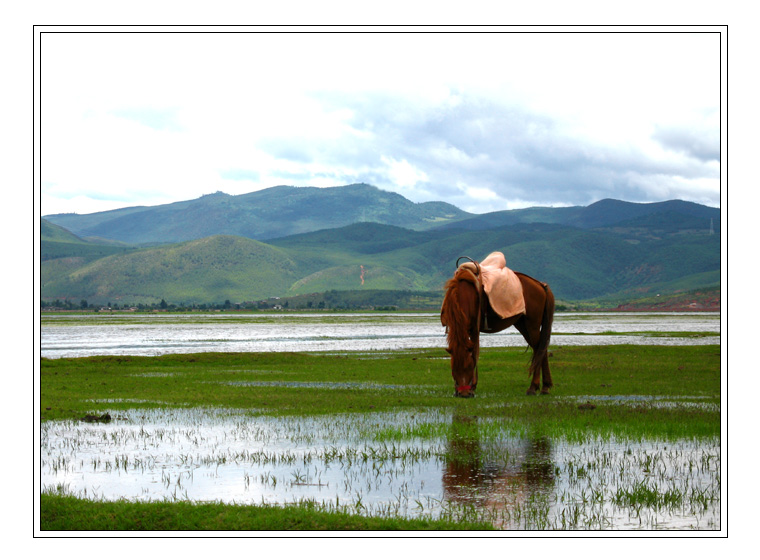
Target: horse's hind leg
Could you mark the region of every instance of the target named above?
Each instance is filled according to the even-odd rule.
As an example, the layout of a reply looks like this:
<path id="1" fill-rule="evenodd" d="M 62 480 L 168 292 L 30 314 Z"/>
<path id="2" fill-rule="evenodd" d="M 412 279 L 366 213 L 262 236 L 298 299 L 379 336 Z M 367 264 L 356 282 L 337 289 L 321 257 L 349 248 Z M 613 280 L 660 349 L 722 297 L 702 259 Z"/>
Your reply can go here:
<path id="1" fill-rule="evenodd" d="M 548 359 L 548 350 L 543 356 L 541 368 L 542 372 L 542 385 L 541 394 L 549 394 L 551 386 L 553 388 L 553 382 L 550 370 Z"/>
<path id="2" fill-rule="evenodd" d="M 540 388 L 540 384 L 541 366 L 535 367 L 531 364 L 530 371 L 532 377 L 531 384 L 526 394 L 531 395 L 536 395 Z M 534 346 L 533 350 L 534 356 L 537 351 Z"/>
<path id="3" fill-rule="evenodd" d="M 523 336 L 533 350 L 534 357 L 540 336 L 540 328 L 536 327 L 530 328 L 523 318 L 514 324 L 517 329 Z M 529 372 L 532 377 L 531 383 L 526 393 L 528 395 L 536 395 L 541 388 L 541 372 L 545 363 L 548 372 L 548 363 L 545 356 L 539 367 L 530 367 Z"/>
<path id="4" fill-rule="evenodd" d="M 537 394 L 540 388 L 540 368 L 536 368 L 532 373 L 532 380 L 528 390 L 527 390 L 526 394 L 531 396 Z"/>

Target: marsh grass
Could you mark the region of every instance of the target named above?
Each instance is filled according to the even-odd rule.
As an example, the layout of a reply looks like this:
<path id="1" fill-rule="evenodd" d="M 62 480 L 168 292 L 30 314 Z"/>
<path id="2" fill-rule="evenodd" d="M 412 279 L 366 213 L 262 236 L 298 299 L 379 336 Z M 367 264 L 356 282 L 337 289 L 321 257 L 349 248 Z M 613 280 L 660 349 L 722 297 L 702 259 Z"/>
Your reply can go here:
<path id="1" fill-rule="evenodd" d="M 171 452 L 178 469 L 159 474 L 167 505 L 142 504 L 139 496 L 121 499 L 54 485 L 45 488 L 41 507 L 43 529 L 81 529 L 101 526 L 72 513 L 81 509 L 93 518 L 115 516 L 123 528 L 265 528 L 282 528 L 372 529 L 384 518 L 396 529 L 493 526 L 508 529 L 589 529 L 674 527 L 668 520 L 678 519 L 677 527 L 716 528 L 720 498 L 720 347 L 605 346 L 553 348 L 552 365 L 555 381 L 553 396 L 526 397 L 528 354 L 515 350 L 483 350 L 477 398 L 456 400 L 443 350 L 335 354 L 206 354 L 151 357 L 105 357 L 41 360 L 42 442 L 58 429 L 64 432 L 45 461 L 45 470 L 63 478 L 82 469 L 124 476 L 153 471 L 163 458 L 123 450 L 171 445 L 184 450 Z M 195 481 L 234 468 L 245 496 L 260 489 L 297 495 L 283 508 L 196 503 L 191 497 Z M 432 496 L 416 473 L 425 468 L 444 473 L 444 495 Z M 77 455 L 80 447 L 93 439 L 114 452 L 85 461 Z M 114 424 L 84 424 L 79 418 L 108 411 Z M 222 436 L 207 433 L 216 421 L 224 424 Z M 330 492 L 331 499 L 308 497 L 311 491 Z M 200 518 L 220 516 L 220 526 Z M 389 499 L 372 500 L 378 492 L 387 492 Z M 150 512 L 163 509 L 161 522 Z M 423 523 L 419 526 L 404 524 L 409 518 Z M 187 525 L 179 519 L 198 517 Z"/>
<path id="2" fill-rule="evenodd" d="M 137 503 L 126 500 L 101 502 L 55 493 L 46 493 L 41 496 L 41 509 L 43 513 L 44 530 L 53 531 L 87 530 L 92 531 L 336 531 L 429 531 L 494 530 L 493 526 L 485 522 L 473 523 L 426 519 L 410 519 L 387 517 L 370 517 L 343 512 L 322 511 L 317 503 L 307 501 L 296 505 L 282 507 L 265 505 L 196 504 L 184 502 L 167 502 Z"/>
<path id="3" fill-rule="evenodd" d="M 702 518 L 713 529 L 720 500 L 720 452 L 715 438 L 640 440 L 588 436 L 581 443 L 559 438 L 513 437 L 510 426 L 494 418 L 448 417 L 438 412 L 354 414 L 313 417 L 247 417 L 236 411 L 193 410 L 144 412 L 134 408 L 117 425 L 81 425 L 75 421 L 44 423 L 43 469 L 51 480 L 71 481 L 46 486 L 43 493 L 80 498 L 96 510 L 99 502 L 124 500 L 137 490 L 123 480 L 160 478 L 160 488 L 132 497 L 137 501 L 201 502 L 222 497 L 255 505 L 257 495 L 279 496 L 275 504 L 308 506 L 314 512 L 360 515 L 370 518 L 410 518 L 474 524 L 487 523 L 503 529 L 538 529 L 679 528 L 697 526 Z M 220 481 L 209 494 L 197 494 L 195 483 L 209 478 Z M 83 486 L 75 480 L 85 478 L 88 470 L 104 487 Z M 367 438 L 374 427 L 395 426 L 372 440 Z M 435 489 L 442 481 L 443 495 Z"/>
<path id="4" fill-rule="evenodd" d="M 341 355 L 310 353 L 210 353 L 148 357 L 122 356 L 40 360 L 41 419 L 80 418 L 97 407 L 97 402 L 110 402 L 109 409 L 131 408 L 136 401 L 147 407 L 220 407 L 247 410 L 257 414 L 302 415 L 437 408 L 481 416 L 506 417 L 559 430 L 616 425 L 621 430 L 638 417 L 637 430 L 677 430 L 716 433 L 718 414 L 711 411 L 668 409 L 653 406 L 645 398 L 699 400 L 700 404 L 720 403 L 720 348 L 715 346 L 662 347 L 654 346 L 553 347 L 552 366 L 555 382 L 552 396 L 526 400 L 528 353 L 515 349 L 483 349 L 477 398 L 466 400 L 452 399 L 453 384 L 444 350 L 346 353 Z M 621 395 L 642 397 L 623 406 L 599 405 L 594 411 L 580 411 L 569 399 L 585 398 L 600 399 Z M 687 419 L 689 426 L 677 428 L 679 416 Z"/>

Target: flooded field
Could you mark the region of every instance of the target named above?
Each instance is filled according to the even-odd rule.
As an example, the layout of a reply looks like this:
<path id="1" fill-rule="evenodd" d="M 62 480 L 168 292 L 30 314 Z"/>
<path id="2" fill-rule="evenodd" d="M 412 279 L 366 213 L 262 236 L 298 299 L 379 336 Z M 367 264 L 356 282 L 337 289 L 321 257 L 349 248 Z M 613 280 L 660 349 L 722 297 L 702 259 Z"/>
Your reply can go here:
<path id="1" fill-rule="evenodd" d="M 126 361 L 97 359 L 74 365 L 62 360 L 46 360 L 42 392 L 47 392 L 47 410 L 93 410 L 103 421 L 47 419 L 39 425 L 39 480 L 42 491 L 100 500 L 219 502 L 233 504 L 309 504 L 326 511 L 344 511 L 362 515 L 486 522 L 500 529 L 721 530 L 721 442 L 710 422 L 720 418 L 720 350 L 702 345 L 720 345 L 719 313 L 657 314 L 557 314 L 552 340 L 558 395 L 526 400 L 521 378 L 519 390 L 504 388 L 525 365 L 500 366 L 514 351 L 505 351 L 489 366 L 478 398 L 465 403 L 439 399 L 450 394 L 450 372 L 443 356 L 423 349 L 445 347 L 445 334 L 436 313 L 158 314 L 58 314 L 42 316 L 40 353 L 45 359 L 107 355 L 159 356 L 205 352 L 263 352 L 254 357 L 225 355 L 199 362 L 169 356 Z M 526 347 L 523 338 L 514 330 L 480 338 L 484 347 Z M 326 414 L 304 413 L 304 402 L 316 406 L 329 401 Z M 623 351 L 610 344 L 638 345 Z M 651 353 L 653 345 L 670 347 Z M 287 351 L 322 354 L 281 354 Z"/>
<path id="2" fill-rule="evenodd" d="M 335 415 L 315 418 L 250 416 L 238 411 L 204 410 L 134 410 L 113 412 L 111 423 L 47 422 L 42 425 L 41 480 L 43 489 L 98 499 L 218 501 L 241 504 L 289 504 L 310 502 L 329 510 L 364 514 L 461 520 L 484 520 L 501 529 L 720 529 L 720 446 L 717 440 L 625 440 L 593 438 L 581 442 L 529 437 L 502 421 L 457 416 L 441 411 Z M 646 406 L 681 406 L 678 401 L 648 400 Z"/>
<path id="3" fill-rule="evenodd" d="M 41 327 L 41 356 L 51 358 L 102 355 L 157 355 L 173 353 L 217 352 L 368 351 L 444 347 L 445 333 L 437 313 L 362 313 L 202 314 L 158 314 L 130 314 L 44 315 Z M 654 344 L 671 345 L 720 344 L 720 313 L 558 313 L 555 317 L 552 345 Z M 482 347 L 522 347 L 526 342 L 514 328 L 480 338 Z"/>

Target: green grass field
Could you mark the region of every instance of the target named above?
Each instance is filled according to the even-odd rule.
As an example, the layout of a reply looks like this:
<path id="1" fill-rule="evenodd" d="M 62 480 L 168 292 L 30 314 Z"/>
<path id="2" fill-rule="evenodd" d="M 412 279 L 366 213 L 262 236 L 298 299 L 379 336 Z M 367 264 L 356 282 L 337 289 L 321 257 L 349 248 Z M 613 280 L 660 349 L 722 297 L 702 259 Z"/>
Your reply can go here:
<path id="1" fill-rule="evenodd" d="M 451 398 L 454 386 L 444 350 L 330 355 L 309 353 L 215 353 L 145 357 L 123 356 L 41 360 L 41 419 L 80 418 L 99 409 L 93 402 L 109 402 L 108 408 L 213 406 L 249 410 L 258 414 L 283 415 L 307 415 L 438 407 L 454 409 L 463 413 L 491 416 L 504 415 L 507 405 L 511 417 L 529 423 L 558 424 L 557 430 L 568 430 L 580 417 L 584 426 L 590 421 L 588 415 L 581 415 L 568 397 L 623 395 L 655 396 L 720 403 L 720 348 L 712 345 L 675 347 L 637 346 L 555 347 L 550 361 L 555 382 L 552 396 L 526 399 L 528 353 L 517 349 L 483 349 L 477 398 L 463 401 Z M 662 420 L 630 424 L 632 407 L 614 406 L 595 430 L 639 430 L 668 433 L 677 428 L 667 410 L 661 410 Z M 700 426 L 700 433 L 718 434 L 719 414 L 712 414 L 695 424 L 696 418 L 689 417 L 690 431 Z"/>

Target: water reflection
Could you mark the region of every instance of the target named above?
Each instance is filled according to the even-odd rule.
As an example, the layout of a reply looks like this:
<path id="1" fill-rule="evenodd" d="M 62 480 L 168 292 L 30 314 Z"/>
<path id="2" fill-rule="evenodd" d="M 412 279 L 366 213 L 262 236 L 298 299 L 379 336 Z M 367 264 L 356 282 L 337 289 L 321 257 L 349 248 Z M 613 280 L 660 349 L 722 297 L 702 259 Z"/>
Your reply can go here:
<path id="1" fill-rule="evenodd" d="M 43 422 L 40 437 L 40 487 L 95 499 L 222 501 L 227 503 L 288 504 L 308 500 L 328 509 L 370 515 L 482 520 L 504 529 L 561 529 L 716 528 L 720 523 L 720 448 L 718 440 L 585 440 L 581 442 L 512 436 L 506 421 L 445 414 L 440 411 L 340 415 L 308 418 L 251 416 L 237 412 L 206 409 L 134 409 L 109 412 L 113 419 L 110 423 Z M 642 503 L 630 493 L 643 485 L 662 496 L 683 496 L 675 505 Z"/>
<path id="2" fill-rule="evenodd" d="M 442 479 L 445 499 L 456 503 L 473 505 L 480 509 L 489 510 L 502 527 L 508 528 L 507 520 L 518 519 L 529 501 L 535 501 L 535 495 L 548 496 L 554 486 L 556 468 L 552 459 L 552 445 L 549 439 L 544 437 L 490 441 L 481 438 L 479 418 L 455 415 L 452 420 L 448 441 L 445 464 Z"/>

